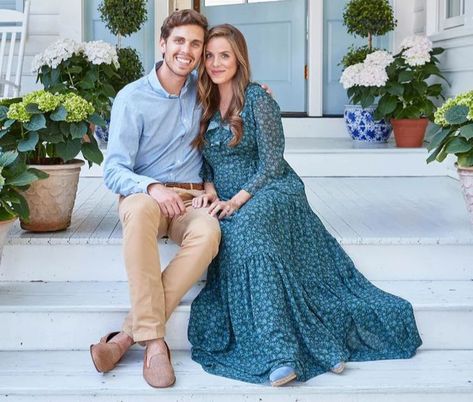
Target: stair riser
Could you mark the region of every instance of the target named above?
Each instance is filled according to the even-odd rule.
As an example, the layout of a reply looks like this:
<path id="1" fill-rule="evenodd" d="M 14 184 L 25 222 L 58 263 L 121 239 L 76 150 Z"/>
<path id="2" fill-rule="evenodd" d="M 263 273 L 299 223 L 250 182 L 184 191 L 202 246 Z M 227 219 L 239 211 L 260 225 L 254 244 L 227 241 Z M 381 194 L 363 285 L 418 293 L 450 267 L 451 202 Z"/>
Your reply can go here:
<path id="1" fill-rule="evenodd" d="M 8 395 L 0 395 L 0 400 L 20 402 L 90 402 L 93 398 L 105 402 L 144 402 L 148 401 L 159 402 L 279 402 L 377 402 L 400 402 L 444 402 L 448 401 L 463 402 L 471 402 L 473 396 L 471 393 L 441 392 L 436 393 L 432 390 L 420 391 L 406 393 L 386 390 L 382 389 L 375 393 L 360 391 L 349 393 L 330 394 L 318 393 L 310 393 L 302 394 L 300 386 L 293 391 L 282 390 L 276 394 L 266 395 L 257 390 L 251 393 L 232 390 L 220 393 L 215 393 L 211 391 L 203 391 L 199 393 L 172 392 L 164 390 L 157 390 L 153 393 L 128 395 L 120 393 L 114 394 L 93 393 L 86 395 L 81 392 L 56 395 L 52 394 L 44 395 L 16 395 L 12 392 Z M 202 384 L 203 389 L 207 384 Z"/>
<path id="2" fill-rule="evenodd" d="M 0 270 L 0 280 L 7 281 L 122 281 L 127 280 L 122 255 L 121 244 L 81 244 L 71 245 L 63 244 L 47 245 L 38 244 L 16 245 L 5 245 Z M 344 248 L 353 259 L 359 270 L 371 280 L 473 280 L 473 245 L 427 245 L 343 244 Z M 164 268 L 179 248 L 174 244 L 165 244 L 161 240 L 160 247 L 162 265 Z"/>
<path id="3" fill-rule="evenodd" d="M 362 151 L 355 153 L 343 153 L 339 152 L 335 153 L 286 153 L 285 158 L 297 173 L 299 175 L 303 177 L 349 177 L 364 176 L 368 177 L 385 176 L 433 176 L 446 175 L 446 167 L 439 164 L 427 165 L 426 160 L 428 154 L 404 154 L 398 153 L 388 154 L 364 153 Z"/>
<path id="4" fill-rule="evenodd" d="M 126 314 L 126 307 L 121 311 L 97 312 L 78 311 L 74 312 L 0 312 L 0 321 L 6 331 L 0 339 L 0 350 L 80 350 L 87 349 L 91 343 L 95 343 L 107 332 L 120 329 Z M 473 310 L 464 309 L 440 310 L 426 310 L 420 309 L 415 312 L 416 319 L 423 342 L 422 349 L 473 349 L 473 338 L 470 333 L 473 326 Z M 166 338 L 172 348 L 186 350 L 191 347 L 187 339 L 187 325 L 189 317 L 189 306 L 182 306 L 175 311 L 167 325 L 167 331 Z M 26 327 L 35 330 L 25 330 Z"/>

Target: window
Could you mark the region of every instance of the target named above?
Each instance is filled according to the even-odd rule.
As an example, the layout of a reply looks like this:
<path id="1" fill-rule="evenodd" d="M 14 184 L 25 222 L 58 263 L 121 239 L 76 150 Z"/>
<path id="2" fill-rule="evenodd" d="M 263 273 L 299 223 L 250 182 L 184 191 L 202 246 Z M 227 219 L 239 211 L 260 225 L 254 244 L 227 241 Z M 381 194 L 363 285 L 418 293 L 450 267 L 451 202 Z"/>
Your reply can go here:
<path id="1" fill-rule="evenodd" d="M 461 26 L 465 24 L 465 0 L 445 0 L 441 2 L 440 19 L 440 26 L 441 30 L 446 30 Z"/>
<path id="2" fill-rule="evenodd" d="M 217 6 L 228 5 L 237 4 L 256 3 L 264 2 L 277 1 L 282 1 L 280 0 L 205 0 L 205 5 L 206 7 L 211 6 Z"/>

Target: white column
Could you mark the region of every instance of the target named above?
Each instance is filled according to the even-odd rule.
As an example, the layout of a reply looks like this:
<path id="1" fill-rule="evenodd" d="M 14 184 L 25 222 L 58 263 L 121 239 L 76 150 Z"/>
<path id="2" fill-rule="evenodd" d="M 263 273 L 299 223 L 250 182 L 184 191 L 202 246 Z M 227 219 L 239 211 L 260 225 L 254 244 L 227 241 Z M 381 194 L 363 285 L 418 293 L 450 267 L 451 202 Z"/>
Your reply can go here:
<path id="1" fill-rule="evenodd" d="M 82 41 L 84 38 L 84 0 L 69 0 L 67 1 L 62 1 L 58 2 L 59 20 L 58 33 L 61 38 L 69 38 L 78 41 Z"/>

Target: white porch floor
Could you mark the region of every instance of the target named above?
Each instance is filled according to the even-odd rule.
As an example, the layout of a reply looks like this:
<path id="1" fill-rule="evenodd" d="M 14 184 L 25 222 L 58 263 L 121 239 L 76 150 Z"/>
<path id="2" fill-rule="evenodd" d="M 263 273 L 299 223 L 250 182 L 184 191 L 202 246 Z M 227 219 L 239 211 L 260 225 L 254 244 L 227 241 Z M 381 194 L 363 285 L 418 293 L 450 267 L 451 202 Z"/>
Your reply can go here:
<path id="1" fill-rule="evenodd" d="M 473 244 L 473 227 L 470 223 L 458 181 L 448 177 L 338 177 L 336 178 L 304 178 L 307 196 L 312 207 L 331 233 L 343 244 Z M 121 243 L 122 234 L 117 213 L 117 196 L 106 189 L 101 178 L 80 178 L 78 194 L 70 228 L 64 231 L 54 233 L 36 234 L 23 231 L 17 223 L 10 233 L 9 244 L 45 244 L 114 244 Z"/>

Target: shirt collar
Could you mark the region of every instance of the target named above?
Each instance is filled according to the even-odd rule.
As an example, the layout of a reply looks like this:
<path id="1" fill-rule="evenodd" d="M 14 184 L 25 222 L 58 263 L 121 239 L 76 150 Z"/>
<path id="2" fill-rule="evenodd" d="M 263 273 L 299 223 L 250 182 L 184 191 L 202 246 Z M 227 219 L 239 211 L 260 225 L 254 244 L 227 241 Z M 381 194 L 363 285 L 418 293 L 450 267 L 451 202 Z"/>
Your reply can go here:
<path id="1" fill-rule="evenodd" d="M 168 93 L 164 88 L 159 80 L 157 75 L 157 71 L 162 65 L 163 61 L 158 61 L 148 75 L 148 81 L 153 90 L 154 90 L 161 95 L 167 98 L 176 98 L 180 96 L 178 96 Z M 188 88 L 191 82 L 195 77 L 194 71 L 190 74 L 189 74 L 183 87 L 182 87 L 180 95 L 184 95 L 188 90 Z"/>

